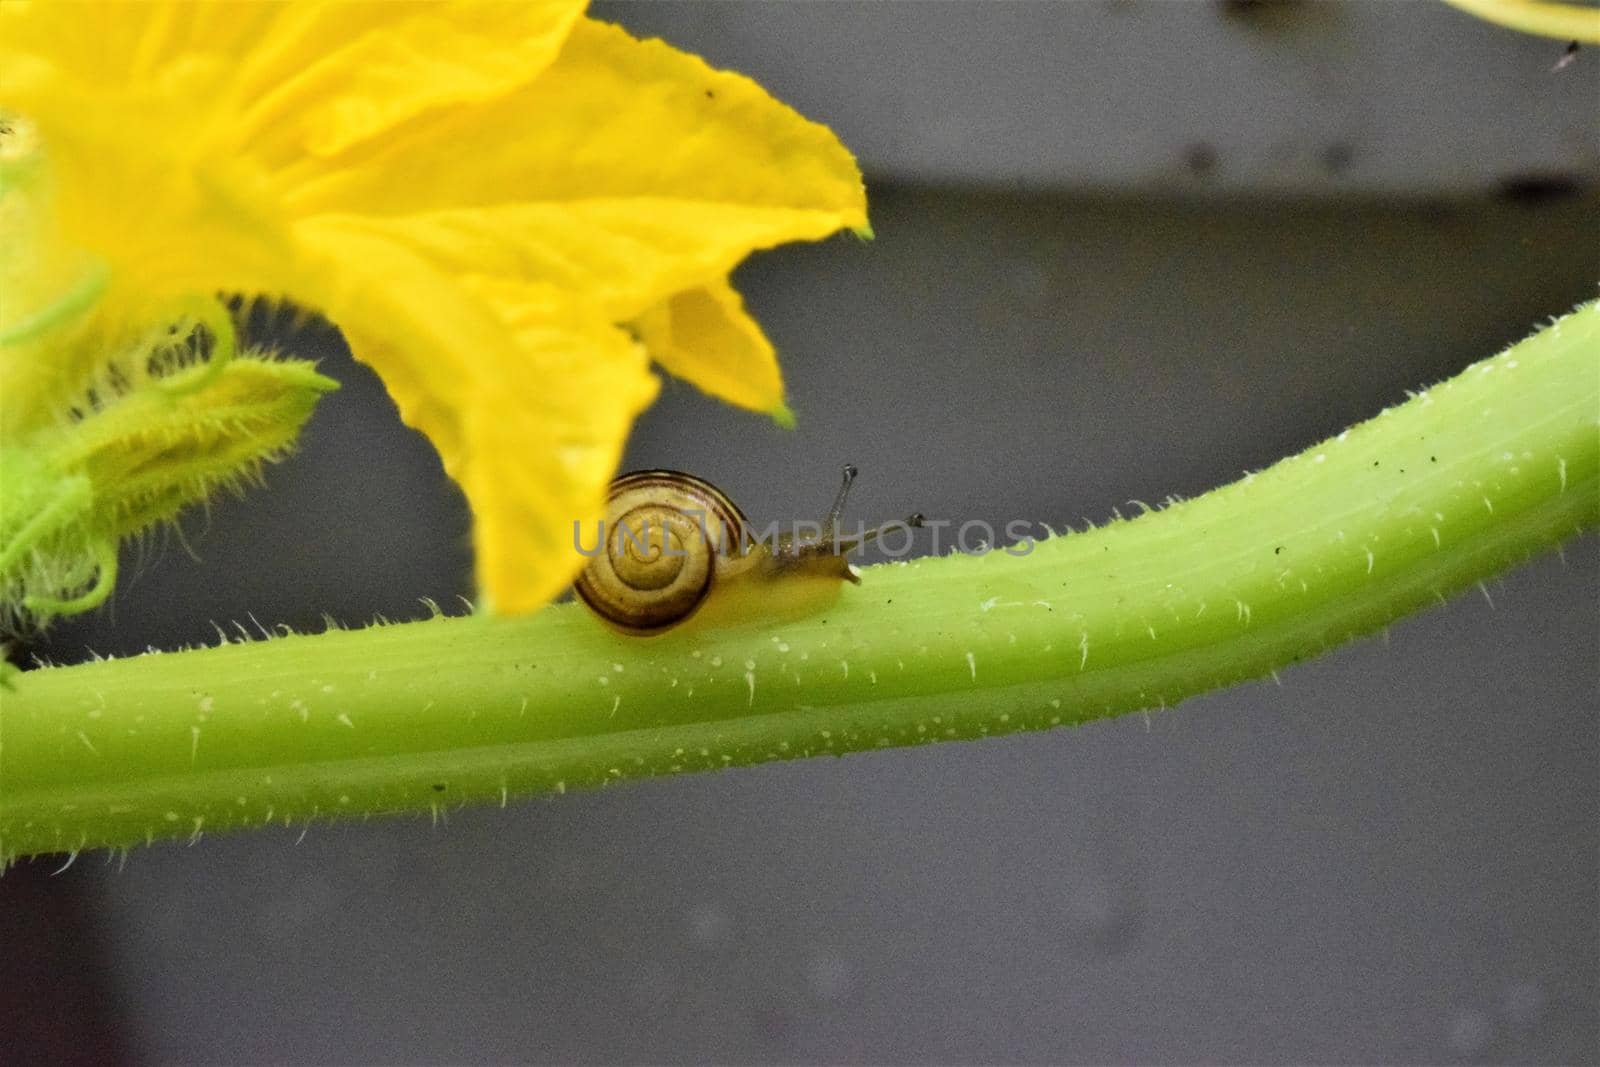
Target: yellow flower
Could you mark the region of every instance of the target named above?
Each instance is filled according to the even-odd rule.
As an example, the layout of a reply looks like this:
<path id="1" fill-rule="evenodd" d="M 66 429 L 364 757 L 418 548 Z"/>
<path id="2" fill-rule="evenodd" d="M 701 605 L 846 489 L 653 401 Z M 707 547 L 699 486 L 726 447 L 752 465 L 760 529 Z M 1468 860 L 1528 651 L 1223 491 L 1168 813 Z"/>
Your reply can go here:
<path id="1" fill-rule="evenodd" d="M 146 324 L 185 301 L 222 291 L 284 298 L 324 314 L 343 330 L 355 356 L 379 371 L 406 422 L 428 436 L 473 506 L 479 587 L 497 611 L 531 611 L 566 586 L 582 559 L 572 548 L 573 520 L 594 521 L 632 421 L 657 393 L 651 361 L 733 403 L 783 416 L 783 387 L 773 351 L 726 278 L 749 251 L 866 227 L 864 190 L 854 161 L 831 133 L 780 104 L 750 80 L 583 16 L 581 3 L 73 4 L 0 2 L 0 116 L 27 123 L 43 155 L 41 193 L 28 201 L 55 221 L 30 229 L 0 212 L 0 231 L 27 232 L 0 256 L 0 337 L 67 307 L 73 294 L 92 294 L 102 322 Z M 26 345 L 0 351 L 0 429 L 14 437 L 83 388 L 87 356 L 44 359 Z"/>

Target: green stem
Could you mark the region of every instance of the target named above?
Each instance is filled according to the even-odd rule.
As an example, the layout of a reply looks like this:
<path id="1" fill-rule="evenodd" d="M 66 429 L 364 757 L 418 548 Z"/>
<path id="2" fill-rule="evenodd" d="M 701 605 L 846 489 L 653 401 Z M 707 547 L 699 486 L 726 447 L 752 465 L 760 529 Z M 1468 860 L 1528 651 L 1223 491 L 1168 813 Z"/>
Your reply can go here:
<path id="1" fill-rule="evenodd" d="M 1590 304 L 1495 358 L 1271 469 L 1161 512 L 1042 542 L 1029 555 L 952 556 L 870 568 L 832 610 L 806 619 L 641 640 L 614 636 L 572 605 L 518 620 L 459 618 L 259 641 L 24 673 L 0 699 L 0 858 L 347 814 L 430 810 L 535 791 L 602 785 L 615 779 L 1059 726 L 1172 702 L 1300 660 L 1473 584 L 1600 518 L 1600 305 Z"/>

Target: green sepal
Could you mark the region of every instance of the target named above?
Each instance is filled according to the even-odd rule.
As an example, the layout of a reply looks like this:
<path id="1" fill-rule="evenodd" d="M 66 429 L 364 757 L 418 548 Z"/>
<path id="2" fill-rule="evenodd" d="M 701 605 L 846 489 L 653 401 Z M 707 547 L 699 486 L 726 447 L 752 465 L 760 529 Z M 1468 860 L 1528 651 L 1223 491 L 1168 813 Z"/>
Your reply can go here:
<path id="1" fill-rule="evenodd" d="M 222 363 L 199 361 L 156 377 L 147 377 L 100 405 L 76 408 L 68 419 L 0 448 L 0 613 L 0 624 L 12 629 L 87 610 L 103 602 L 115 573 L 116 545 L 160 522 L 174 521 L 183 508 L 258 479 L 262 466 L 289 451 L 320 396 L 338 385 L 304 361 L 278 360 L 261 353 L 246 353 Z"/>

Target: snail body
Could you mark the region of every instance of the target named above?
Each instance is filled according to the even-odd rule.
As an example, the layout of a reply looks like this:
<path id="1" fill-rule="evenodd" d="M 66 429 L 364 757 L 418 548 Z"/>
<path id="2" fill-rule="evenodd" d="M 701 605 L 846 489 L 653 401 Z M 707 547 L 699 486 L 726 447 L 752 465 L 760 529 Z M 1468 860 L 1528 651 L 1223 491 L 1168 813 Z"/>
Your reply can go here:
<path id="1" fill-rule="evenodd" d="M 727 495 L 703 479 L 676 471 L 648 470 L 622 475 L 612 482 L 596 548 L 574 585 L 576 595 L 604 624 L 627 635 L 652 637 L 690 621 L 713 625 L 747 618 L 790 617 L 822 609 L 836 597 L 844 582 L 859 583 L 845 556 L 897 523 L 847 539 L 837 536 L 838 518 L 856 471 L 847 466 L 837 499 L 815 538 L 793 534 L 769 539 L 758 537 L 745 515 Z M 913 516 L 902 525 L 920 526 L 922 516 Z"/>

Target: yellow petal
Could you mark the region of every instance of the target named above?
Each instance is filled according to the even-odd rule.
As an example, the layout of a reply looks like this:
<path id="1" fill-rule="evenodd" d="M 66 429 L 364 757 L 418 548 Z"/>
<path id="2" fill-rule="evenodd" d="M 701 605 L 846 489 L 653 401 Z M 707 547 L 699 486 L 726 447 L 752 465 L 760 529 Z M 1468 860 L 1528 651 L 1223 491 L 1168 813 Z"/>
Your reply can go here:
<path id="1" fill-rule="evenodd" d="M 326 217 L 301 223 L 294 233 L 319 273 L 326 279 L 322 308 L 343 330 L 356 357 L 377 370 L 406 423 L 427 435 L 439 452 L 446 471 L 459 479 L 465 460 L 464 422 L 483 395 L 479 380 L 495 378 L 507 365 L 528 358 L 518 350 L 516 339 L 491 307 L 464 287 L 461 276 L 444 273 L 425 256 L 389 238 L 377 227 L 359 217 Z"/>
<path id="2" fill-rule="evenodd" d="M 482 273 L 554 287 L 579 294 L 618 321 L 631 320 L 672 295 L 724 276 L 751 251 L 794 240 L 817 240 L 840 229 L 840 213 L 832 211 L 640 196 L 501 205 L 365 219 L 364 226 L 413 248 L 450 273 Z"/>
<path id="3" fill-rule="evenodd" d="M 506 361 L 504 376 L 484 381 L 467 423 L 467 461 L 459 477 L 475 516 L 474 537 L 478 583 L 496 612 L 518 613 L 536 610 L 567 586 L 585 562 L 574 541 L 579 528 L 590 538 L 603 512 L 605 496 L 633 420 L 654 399 L 658 386 L 643 349 L 622 330 L 549 301 L 550 296 L 482 279 L 474 286 L 509 323 L 524 359 Z"/>
<path id="4" fill-rule="evenodd" d="M 583 0 L 471 0 L 443 3 L 432 0 L 388 0 L 330 3 L 101 2 L 65 5 L 7 0 L 0 4 L 0 53 L 15 57 L 49 56 L 51 75 L 89 91 L 170 90 L 182 85 L 209 84 L 209 94 L 189 102 L 228 119 L 207 131 L 211 139 L 233 142 L 258 162 L 284 161 L 304 151 L 326 156 L 342 151 L 431 110 L 490 99 L 534 78 L 553 60 L 584 5 Z"/>
<path id="5" fill-rule="evenodd" d="M 638 41 L 615 26 L 586 20 L 575 24 L 558 58 L 534 80 L 486 106 L 445 111 L 405 125 L 364 154 L 359 168 L 302 170 L 300 186 L 285 194 L 299 212 L 347 211 L 391 216 L 446 208 L 644 198 L 829 212 L 838 228 L 859 228 L 866 224 L 865 194 L 855 160 L 826 127 L 810 122 L 742 75 L 714 70 L 697 57 L 676 51 L 659 40 Z"/>
<path id="6" fill-rule="evenodd" d="M 770 412 L 782 422 L 792 421 L 784 404 L 783 384 L 774 349 L 758 325 L 746 312 L 739 294 L 723 279 L 698 288 L 685 290 L 646 311 L 635 323 L 639 336 L 655 359 L 668 371 L 691 381 L 710 394 L 740 406 Z"/>
<path id="7" fill-rule="evenodd" d="M 198 67 L 210 66 L 217 76 L 233 65 L 221 62 L 231 56 L 234 64 L 248 58 L 251 49 L 289 9 L 281 3 L 217 4 L 170 2 L 130 3 L 120 0 L 63 4 L 42 0 L 3 0 L 0 4 L 0 48 L 11 54 L 46 57 L 60 79 L 82 86 L 113 90 L 147 86 L 169 79 L 188 79 Z"/>
<path id="8" fill-rule="evenodd" d="M 307 214 L 359 207 L 374 226 L 452 272 L 471 272 L 554 286 L 580 295 L 620 323 L 636 319 L 662 365 L 725 400 L 784 416 L 781 379 L 772 347 L 722 279 L 751 251 L 866 226 L 864 191 L 853 158 L 827 129 L 807 121 L 740 75 L 720 72 L 657 41 L 638 42 L 615 27 L 586 22 L 575 26 L 559 58 L 541 76 L 491 106 L 417 122 L 372 148 L 362 168 L 324 171 L 304 167 L 290 203 Z M 442 141 L 473 163 L 466 169 L 436 149 Z"/>
<path id="9" fill-rule="evenodd" d="M 580 0 L 553 0 L 480 3 L 346 3 L 289 7 L 248 55 L 248 64 L 240 73 L 240 87 L 249 104 L 241 116 L 246 148 L 259 162 L 291 165 L 303 151 L 322 158 L 349 151 L 429 111 L 496 98 L 536 77 L 553 60 L 584 5 Z"/>
<path id="10" fill-rule="evenodd" d="M 474 541 L 480 589 L 497 612 L 526 612 L 541 606 L 564 588 L 584 562 L 572 539 L 575 520 L 592 531 L 633 420 L 653 399 L 658 388 L 643 347 L 602 313 L 555 289 L 469 274 L 451 275 L 362 219 L 325 219 L 303 225 L 299 236 L 321 261 L 337 263 L 342 286 L 330 294 L 330 312 L 342 323 L 354 355 L 379 371 L 405 422 L 425 433 L 437 448 L 446 469 L 462 486 L 474 515 Z"/>
<path id="11" fill-rule="evenodd" d="M 140 4 L 74 5 L 5 3 L 0 13 L 0 105 L 23 113 L 40 126 L 68 235 L 102 256 L 118 280 L 139 279 L 141 292 L 154 297 L 219 288 L 288 293 L 315 307 L 317 294 L 296 271 L 295 249 L 283 239 L 290 216 L 279 195 L 295 165 L 346 167 L 360 162 L 322 156 L 357 156 L 365 142 L 418 118 L 501 96 L 537 76 L 553 60 L 583 5 L 578 0 L 546 0 L 542 3 Z"/>

